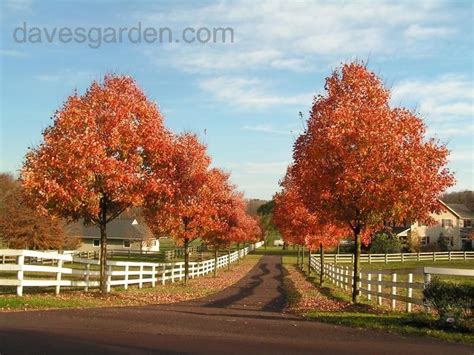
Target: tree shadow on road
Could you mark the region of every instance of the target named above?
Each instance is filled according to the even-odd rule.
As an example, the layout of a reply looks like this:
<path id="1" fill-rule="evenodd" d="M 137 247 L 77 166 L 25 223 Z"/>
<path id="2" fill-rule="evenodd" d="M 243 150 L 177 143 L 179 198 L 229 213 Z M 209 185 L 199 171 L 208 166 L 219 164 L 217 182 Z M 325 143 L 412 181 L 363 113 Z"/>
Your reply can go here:
<path id="1" fill-rule="evenodd" d="M 283 286 L 283 268 L 281 262 L 281 257 L 274 256 L 272 257 L 266 256 L 252 269 L 247 277 L 230 289 L 226 290 L 219 294 L 217 299 L 212 299 L 201 306 L 205 307 L 226 308 L 238 309 L 234 307 L 247 302 L 248 307 L 247 310 L 254 310 L 275 312 L 279 312 L 284 309 L 286 301 Z"/>

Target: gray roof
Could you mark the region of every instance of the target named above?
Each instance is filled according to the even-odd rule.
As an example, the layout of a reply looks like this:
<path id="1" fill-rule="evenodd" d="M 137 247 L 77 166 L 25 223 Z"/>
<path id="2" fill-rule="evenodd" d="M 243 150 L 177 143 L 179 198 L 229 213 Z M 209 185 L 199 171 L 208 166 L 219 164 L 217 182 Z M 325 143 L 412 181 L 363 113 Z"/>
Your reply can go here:
<path id="1" fill-rule="evenodd" d="M 153 236 L 150 230 L 146 225 L 132 224 L 135 219 L 115 219 L 108 223 L 106 229 L 108 239 L 145 240 Z M 87 239 L 100 238 L 100 229 L 94 225 L 84 225 L 83 221 L 79 220 L 66 226 L 66 234 L 69 236 L 79 237 Z"/>
<path id="2" fill-rule="evenodd" d="M 471 211 L 468 207 L 463 204 L 445 204 L 463 219 L 474 219 L 474 211 Z"/>
<path id="3" fill-rule="evenodd" d="M 391 230 L 392 233 L 398 236 L 402 234 L 407 234 L 405 233 L 411 229 L 412 228 L 408 227 L 392 227 Z"/>

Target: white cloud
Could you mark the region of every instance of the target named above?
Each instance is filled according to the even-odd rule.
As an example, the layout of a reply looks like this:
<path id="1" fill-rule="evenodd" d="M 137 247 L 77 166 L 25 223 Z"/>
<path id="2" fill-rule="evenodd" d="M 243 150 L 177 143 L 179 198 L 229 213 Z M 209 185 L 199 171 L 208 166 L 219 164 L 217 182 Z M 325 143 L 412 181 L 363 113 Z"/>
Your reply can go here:
<path id="1" fill-rule="evenodd" d="M 180 47 L 174 47 L 169 51 L 173 58 L 171 64 L 183 71 L 193 73 L 235 72 L 244 69 L 258 69 L 263 67 L 286 70 L 297 72 L 304 72 L 310 70 L 313 66 L 304 58 L 290 58 L 284 53 L 276 49 L 269 48 L 249 49 L 234 51 L 230 49 L 222 49 L 195 47 L 191 49 Z M 157 54 L 151 50 L 146 53 L 153 57 L 153 61 L 159 64 L 163 63 L 163 58 L 154 56 Z"/>
<path id="2" fill-rule="evenodd" d="M 474 114 L 474 106 L 473 102 L 474 96 L 474 87 L 472 81 L 463 76 L 457 75 L 445 75 L 432 80 L 411 80 L 402 82 L 394 86 L 392 90 L 392 102 L 396 105 L 400 104 L 404 105 L 409 104 L 416 104 L 420 113 L 429 120 L 433 122 L 440 121 L 459 121 L 460 118 L 472 118 Z"/>
<path id="3" fill-rule="evenodd" d="M 91 72 L 87 71 L 77 71 L 69 69 L 63 69 L 65 70 L 60 70 L 54 73 L 46 74 L 39 74 L 35 76 L 35 80 L 36 79 L 43 82 L 56 83 L 65 83 L 69 85 L 77 85 L 85 81 L 89 82 L 93 80 L 95 76 Z"/>
<path id="4" fill-rule="evenodd" d="M 269 93 L 268 85 L 256 79 L 251 79 L 236 77 L 223 76 L 210 79 L 204 79 L 199 82 L 199 87 L 206 93 L 210 95 L 215 99 L 229 104 L 246 108 L 264 108 L 272 106 L 292 105 L 295 106 L 308 106 L 312 101 L 313 94 L 310 93 L 287 96 L 283 96 Z"/>
<path id="5" fill-rule="evenodd" d="M 271 124 L 259 124 L 255 125 L 246 125 L 241 128 L 244 130 L 259 132 L 275 134 L 288 135 L 294 134 L 292 135 L 299 135 L 301 132 L 301 130 L 293 126 L 280 127 L 278 128 Z"/>
<path id="6" fill-rule="evenodd" d="M 12 57 L 25 57 L 26 55 L 26 53 L 21 51 L 13 50 L 8 50 L 0 49 L 0 54 L 1 56 Z"/>
<path id="7" fill-rule="evenodd" d="M 5 0 L 4 4 L 6 8 L 10 9 L 14 11 L 21 11 L 30 10 L 32 6 L 33 2 L 33 0 Z"/>
<path id="8" fill-rule="evenodd" d="M 289 164 L 287 161 L 280 161 L 276 162 L 256 162 L 234 163 L 232 162 L 223 164 L 225 168 L 231 169 L 236 176 L 240 174 L 244 174 L 246 175 L 250 174 L 255 175 L 255 174 L 262 175 L 270 174 L 280 176 L 284 175 Z"/>
<path id="9" fill-rule="evenodd" d="M 231 180 L 238 185 L 240 189 L 244 192 L 247 197 L 254 198 L 271 199 L 272 195 L 279 189 L 278 183 L 285 173 L 289 163 L 288 161 L 275 161 L 271 162 L 241 162 L 243 163 L 231 162 L 222 164 L 233 173 L 231 175 Z"/>
<path id="10" fill-rule="evenodd" d="M 436 136 L 441 138 L 460 137 L 470 137 L 474 136 L 474 123 L 469 123 L 465 124 L 461 122 L 447 122 L 449 123 L 442 124 L 430 125 L 427 132 L 429 136 Z"/>
<path id="11" fill-rule="evenodd" d="M 437 39 L 454 35 L 460 20 L 466 14 L 450 7 L 449 15 L 444 6 L 428 4 L 421 2 L 402 2 L 397 4 L 387 1 L 339 2 L 305 1 L 294 2 L 270 0 L 264 1 L 243 0 L 245 1 L 224 1 L 195 8 L 191 11 L 181 9 L 168 12 L 159 11 L 136 12 L 135 16 L 150 26 L 163 25 L 179 28 L 183 26 L 228 26 L 234 29 L 235 43 L 231 44 L 198 47 L 186 45 L 177 46 L 170 51 L 172 58 L 171 62 L 183 70 L 201 72 L 221 70 L 226 72 L 257 67 L 294 71 L 299 71 L 318 68 L 314 61 L 314 55 L 318 55 L 317 61 L 329 63 L 354 56 L 365 58 L 370 54 L 379 56 L 423 54 L 440 45 Z"/>
<path id="12" fill-rule="evenodd" d="M 407 39 L 414 40 L 419 40 L 440 38 L 447 37 L 452 35 L 457 32 L 452 28 L 442 27 L 436 27 L 422 26 L 415 24 L 416 25 L 411 25 L 405 30 L 404 35 Z"/>
<path id="13" fill-rule="evenodd" d="M 456 161 L 464 161 L 462 162 L 469 161 L 474 161 L 474 151 L 458 151 L 458 150 L 450 153 L 449 157 L 449 161 L 453 162 Z"/>

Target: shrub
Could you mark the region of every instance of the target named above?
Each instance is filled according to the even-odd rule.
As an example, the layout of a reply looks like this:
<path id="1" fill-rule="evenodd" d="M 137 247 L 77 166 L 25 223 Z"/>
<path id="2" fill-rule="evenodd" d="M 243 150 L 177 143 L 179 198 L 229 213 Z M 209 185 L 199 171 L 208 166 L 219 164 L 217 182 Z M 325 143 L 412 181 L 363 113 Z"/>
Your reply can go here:
<path id="1" fill-rule="evenodd" d="M 406 252 L 413 253 L 419 252 L 421 248 L 421 244 L 420 237 L 419 233 L 415 230 L 416 231 L 411 231 L 409 232 L 405 242 L 404 248 Z"/>
<path id="2" fill-rule="evenodd" d="M 450 244 L 449 242 L 449 238 L 442 235 L 440 235 L 437 242 L 438 246 L 441 252 L 442 251 L 448 251 L 449 249 Z"/>
<path id="3" fill-rule="evenodd" d="M 438 278 L 434 278 L 426 287 L 423 292 L 426 301 L 437 313 L 439 317 L 439 321 L 445 325 L 454 327 L 459 326 L 464 327 L 465 324 L 471 323 L 472 317 L 473 316 L 472 309 L 474 305 L 474 285 L 458 283 L 444 282 Z"/>
<path id="4" fill-rule="evenodd" d="M 392 234 L 384 233 L 377 233 L 373 238 L 371 243 L 370 250 L 371 253 L 400 253 L 402 245 L 397 236 Z"/>
<path id="5" fill-rule="evenodd" d="M 440 252 L 440 249 L 437 243 L 431 243 L 425 246 L 423 246 L 419 249 L 423 252 Z"/>

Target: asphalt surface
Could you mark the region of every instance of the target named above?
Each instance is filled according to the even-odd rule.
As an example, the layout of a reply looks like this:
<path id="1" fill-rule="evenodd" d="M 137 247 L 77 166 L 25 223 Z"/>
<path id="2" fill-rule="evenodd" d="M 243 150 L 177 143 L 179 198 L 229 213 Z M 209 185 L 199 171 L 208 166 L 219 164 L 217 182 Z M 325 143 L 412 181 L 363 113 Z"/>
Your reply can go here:
<path id="1" fill-rule="evenodd" d="M 474 348 L 420 337 L 404 337 L 380 332 L 354 329 L 307 321 L 290 314 L 282 312 L 285 302 L 282 286 L 282 273 L 281 258 L 276 256 L 264 256 L 245 278 L 236 284 L 214 295 L 202 299 L 175 304 L 138 307 L 0 313 L 0 354 L 96 354 L 205 353 L 234 354 L 413 354 L 474 354 Z"/>

